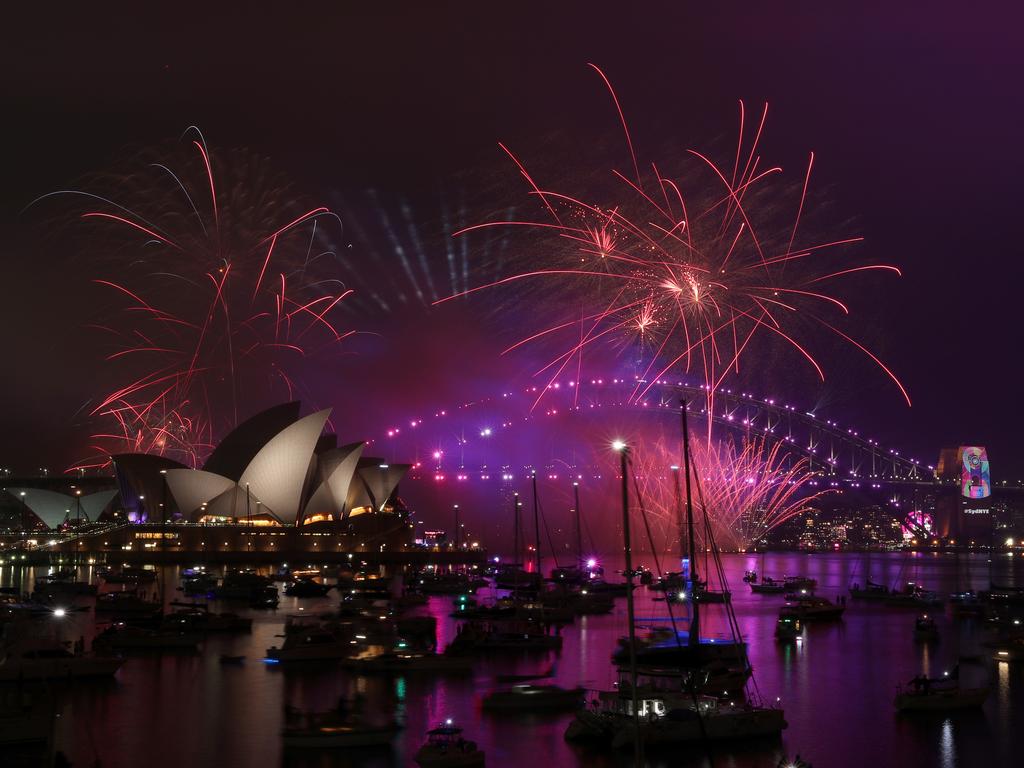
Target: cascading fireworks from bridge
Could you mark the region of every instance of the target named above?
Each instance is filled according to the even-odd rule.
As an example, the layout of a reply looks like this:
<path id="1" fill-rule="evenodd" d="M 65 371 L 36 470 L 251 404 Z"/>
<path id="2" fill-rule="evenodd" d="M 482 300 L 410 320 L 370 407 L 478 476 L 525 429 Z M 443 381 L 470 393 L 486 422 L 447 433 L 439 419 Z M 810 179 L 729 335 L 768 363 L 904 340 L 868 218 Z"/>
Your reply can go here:
<path id="1" fill-rule="evenodd" d="M 741 101 L 739 137 L 730 165 L 719 165 L 706 154 L 690 148 L 686 154 L 697 166 L 676 179 L 664 174 L 654 162 L 642 171 L 622 108 L 606 75 L 591 63 L 612 96 L 632 159 L 632 174 L 611 170 L 623 195 L 608 203 L 591 202 L 541 185 L 514 153 L 502 144 L 541 207 L 545 219 L 488 221 L 466 228 L 462 233 L 494 227 L 516 227 L 534 235 L 525 251 L 543 254 L 519 271 L 447 297 L 444 301 L 500 286 L 529 285 L 534 292 L 528 309 L 537 316 L 551 314 L 551 323 L 536 328 L 505 349 L 506 353 L 525 345 L 552 344 L 555 351 L 534 373 L 550 384 L 566 374 L 582 382 L 584 353 L 602 347 L 641 348 L 648 357 L 630 398 L 641 400 L 655 381 L 670 373 L 695 371 L 704 381 L 708 409 L 713 411 L 715 396 L 725 381 L 769 337 L 783 341 L 824 380 L 826 372 L 813 351 L 822 331 L 862 352 L 891 378 L 909 405 L 909 394 L 891 369 L 867 347 L 839 327 L 839 320 L 851 310 L 830 288 L 844 279 L 872 272 L 901 274 L 896 265 L 837 261 L 861 237 L 839 236 L 804 244 L 800 232 L 814 160 L 811 152 L 799 196 L 790 202 L 767 185 L 783 171 L 780 167 L 767 167 L 758 151 L 767 113 L 767 104 L 758 121 L 752 142 L 746 147 L 746 111 Z M 793 217 L 782 224 L 777 210 L 792 210 Z M 537 403 L 548 389 L 541 386 Z"/>
<path id="2" fill-rule="evenodd" d="M 731 435 L 718 439 L 693 441 L 694 500 L 707 511 L 717 546 L 726 551 L 747 551 L 758 545 L 771 530 L 812 507 L 816 500 L 829 493 L 830 489 L 812 489 L 811 485 L 819 474 L 811 470 L 807 457 L 794 457 L 784 444 L 756 436 L 736 440 Z M 678 441 L 672 442 L 660 437 L 652 442 L 641 442 L 634 451 L 637 480 L 655 520 L 659 522 L 664 536 L 669 539 L 677 538 L 683 482 Z"/>
<path id="3" fill-rule="evenodd" d="M 107 428 L 92 435 L 91 457 L 72 469 L 105 466 L 117 452 L 157 453 L 197 467 L 217 437 L 239 421 L 241 394 L 258 383 L 265 396 L 292 399 L 301 383 L 294 374 L 297 363 L 339 343 L 354 331 L 339 328 L 332 314 L 351 292 L 338 277 L 330 239 L 324 236 L 325 228 L 340 230 L 340 219 L 325 207 L 298 207 L 283 180 L 267 172 L 265 160 L 240 151 L 213 158 L 199 129 L 190 126 L 172 154 L 173 162 L 160 155 L 125 176 L 109 179 L 110 196 L 82 190 L 59 190 L 33 202 L 56 197 L 84 204 L 77 217 L 91 226 L 82 250 L 100 269 L 93 283 L 108 293 L 103 299 L 121 310 L 90 325 L 108 336 L 113 348 L 105 358 L 104 374 L 113 371 L 119 381 L 88 408 L 88 415 Z M 248 397 L 242 408 L 252 408 Z"/>

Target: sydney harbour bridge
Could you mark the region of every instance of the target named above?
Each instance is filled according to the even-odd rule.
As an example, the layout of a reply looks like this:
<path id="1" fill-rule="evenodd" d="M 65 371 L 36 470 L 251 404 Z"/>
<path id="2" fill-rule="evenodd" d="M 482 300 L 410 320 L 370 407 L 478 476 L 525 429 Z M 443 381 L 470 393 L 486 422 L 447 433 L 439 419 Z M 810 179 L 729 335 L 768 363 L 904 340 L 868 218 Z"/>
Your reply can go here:
<path id="1" fill-rule="evenodd" d="M 853 487 L 940 486 L 933 464 L 924 463 L 857 430 L 783 400 L 731 389 L 717 389 L 710 403 L 705 386 L 671 378 L 652 382 L 616 377 L 558 381 L 446 407 L 393 422 L 377 440 L 377 450 L 416 461 L 422 478 L 433 472 L 435 479 L 501 480 L 524 470 L 555 471 L 559 468 L 583 470 L 587 457 L 578 442 L 600 434 L 593 422 L 632 428 L 657 425 L 671 436 L 681 405 L 685 400 L 693 431 L 706 430 L 710 411 L 713 433 L 719 440 L 730 434 L 735 440 L 758 438 L 769 444 L 780 443 L 789 461 L 806 460 L 806 468 L 828 483 Z M 536 458 L 508 447 L 522 442 L 515 434 L 535 428 L 549 434 L 547 456 Z"/>

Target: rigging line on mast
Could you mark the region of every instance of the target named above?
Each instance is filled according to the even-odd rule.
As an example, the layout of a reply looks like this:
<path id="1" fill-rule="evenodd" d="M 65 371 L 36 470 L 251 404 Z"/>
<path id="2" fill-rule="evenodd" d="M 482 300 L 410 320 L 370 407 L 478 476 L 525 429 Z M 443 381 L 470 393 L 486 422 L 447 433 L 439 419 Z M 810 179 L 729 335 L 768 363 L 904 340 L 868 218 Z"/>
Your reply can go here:
<path id="1" fill-rule="evenodd" d="M 538 498 L 538 508 L 540 513 L 540 517 L 543 524 L 548 543 L 555 563 L 555 568 L 559 567 L 557 551 L 555 549 L 549 526 L 544 512 L 543 505 Z"/>
<path id="2" fill-rule="evenodd" d="M 634 490 L 648 540 L 652 549 L 652 555 L 654 559 L 655 568 L 659 578 L 664 579 L 657 551 L 655 550 L 653 538 L 646 510 L 633 464 L 631 459 L 627 459 L 628 464 L 633 483 Z M 671 600 L 666 597 L 666 607 L 668 610 L 670 620 L 677 645 L 680 645 L 678 634 L 678 629 L 674 615 Z"/>
<path id="3" fill-rule="evenodd" d="M 699 476 L 696 472 L 694 478 L 699 503 L 704 514 L 706 533 L 710 540 L 713 556 L 723 592 L 729 591 L 727 582 L 721 562 L 720 554 L 710 528 L 710 521 Z M 731 631 L 738 647 L 744 667 L 752 671 L 749 659 L 730 596 L 729 600 L 726 604 L 726 613 Z M 755 677 L 751 674 L 746 684 L 752 686 L 758 702 L 763 702 L 760 690 Z"/>
<path id="4" fill-rule="evenodd" d="M 688 681 L 689 692 L 693 702 L 701 734 L 701 738 L 709 764 L 713 768 L 715 762 L 711 744 L 707 733 L 705 719 L 700 710 L 700 702 L 697 693 L 695 667 L 691 672 Z M 648 538 L 651 539 L 651 532 L 642 495 L 640 491 L 637 477 L 629 460 L 629 467 L 632 475 L 639 508 L 641 512 Z M 674 640 L 677 650 L 681 651 L 682 645 L 674 616 L 670 599 L 666 599 L 666 604 L 673 629 Z M 660 563 L 652 540 L 651 546 L 656 568 L 661 577 Z M 691 594 L 693 610 L 697 610 L 696 594 Z M 699 621 L 696 627 L 699 659 Z M 692 633 L 694 629 L 691 611 L 691 624 L 688 631 Z M 682 589 L 685 590 L 685 581 Z"/>

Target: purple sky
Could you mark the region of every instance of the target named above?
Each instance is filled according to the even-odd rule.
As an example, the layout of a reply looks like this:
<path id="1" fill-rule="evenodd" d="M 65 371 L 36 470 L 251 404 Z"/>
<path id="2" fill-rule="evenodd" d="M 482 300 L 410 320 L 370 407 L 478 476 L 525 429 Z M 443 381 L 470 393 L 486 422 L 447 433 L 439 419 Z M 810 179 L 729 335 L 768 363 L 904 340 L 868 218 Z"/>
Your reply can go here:
<path id="1" fill-rule="evenodd" d="M 858 330 L 903 378 L 915 402 L 910 410 L 883 375 L 842 345 L 821 349 L 830 377 L 823 386 L 767 368 L 753 381 L 764 390 L 792 389 L 801 402 L 931 462 L 942 445 L 987 444 L 995 478 L 1020 476 L 1024 458 L 1016 407 L 1021 368 L 1019 186 L 1024 115 L 1019 11 L 980 10 L 961 4 L 930 4 L 926 10 L 854 7 L 840 12 L 819 3 L 706 4 L 710 9 L 604 4 L 513 4 L 501 9 L 464 1 L 386 14 L 380 10 L 248 16 L 179 7 L 147 18 L 94 14 L 92 7 L 38 15 L 11 11 L 2 49 L 4 182 L 0 190 L 0 260 L 7 364 L 0 385 L 0 464 L 60 468 L 81 453 L 82 429 L 72 424 L 76 410 L 96 393 L 98 351 L 83 325 L 89 268 L 43 234 L 47 221 L 18 213 L 31 199 L 120 163 L 127 149 L 173 140 L 188 124 L 200 124 L 213 148 L 243 147 L 270 157 L 304 194 L 340 206 L 365 207 L 369 188 L 396 213 L 405 201 L 439 271 L 445 273 L 438 193 L 486 216 L 502 204 L 522 204 L 524 189 L 496 145 L 500 139 L 541 170 L 573 180 L 576 162 L 627 167 L 615 113 L 586 62 L 599 63 L 615 84 L 642 156 L 657 160 L 692 146 L 726 147 L 735 139 L 737 99 L 771 104 L 764 153 L 796 178 L 809 150 L 817 154 L 812 188 L 841 225 L 865 236 L 861 260 L 899 263 L 903 279 L 870 280 L 855 297 Z M 382 376 L 379 382 L 343 386 L 304 372 L 317 396 L 343 413 L 353 393 L 374 398 L 370 407 L 345 417 L 354 432 L 416 409 L 478 395 L 529 369 L 528 360 L 497 362 L 489 338 L 529 319 L 526 307 L 497 319 L 472 304 L 433 313 L 396 304 L 393 312 L 365 318 L 365 327 L 383 334 L 354 348 Z M 394 273 L 381 227 L 368 227 L 370 243 L 345 230 L 363 254 L 380 254 L 370 273 Z"/>

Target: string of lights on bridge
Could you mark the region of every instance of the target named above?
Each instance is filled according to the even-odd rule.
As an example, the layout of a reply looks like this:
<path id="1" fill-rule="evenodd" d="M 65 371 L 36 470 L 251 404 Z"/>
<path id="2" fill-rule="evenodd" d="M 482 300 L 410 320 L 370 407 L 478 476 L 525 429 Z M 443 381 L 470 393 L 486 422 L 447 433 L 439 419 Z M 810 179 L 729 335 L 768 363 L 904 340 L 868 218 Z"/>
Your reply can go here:
<path id="1" fill-rule="evenodd" d="M 422 435 L 443 422 L 450 431 L 450 422 L 472 411 L 508 407 L 518 394 L 537 406 L 514 418 L 480 417 L 470 429 L 465 424 L 453 439 L 454 449 L 436 435 L 431 435 L 430 447 L 413 457 L 413 478 L 463 482 L 472 480 L 509 482 L 537 471 L 539 476 L 554 480 L 566 475 L 579 481 L 586 475 L 601 479 L 601 467 L 582 468 L 573 464 L 549 464 L 542 468 L 527 463 L 514 468 L 512 462 L 500 461 L 468 468 L 464 456 L 473 440 L 488 441 L 515 427 L 548 417 L 613 408 L 630 408 L 651 412 L 678 413 L 680 397 L 686 394 L 690 411 L 706 419 L 707 407 L 697 407 L 698 398 L 706 402 L 706 386 L 665 379 L 656 381 L 650 391 L 659 393 L 634 402 L 622 395 L 610 403 L 594 398 L 619 388 L 633 390 L 640 379 L 611 377 L 593 378 L 581 384 L 575 380 L 556 381 L 544 387 L 531 386 L 437 410 L 430 416 L 408 418 L 387 428 L 381 440 L 392 446 L 412 430 Z M 942 481 L 935 475 L 935 466 L 902 456 L 899 450 L 882 447 L 878 441 L 861 436 L 860 431 L 776 399 L 723 388 L 715 391 L 715 411 L 712 418 L 715 423 L 751 435 L 782 442 L 808 457 L 812 469 L 821 477 L 812 484 L 879 488 L 894 484 L 939 485 Z M 812 433 L 806 441 L 794 436 L 794 420 Z M 850 467 L 844 473 L 839 455 L 844 447 L 851 451 Z M 551 398 L 571 396 L 570 404 L 552 404 Z M 861 472 L 860 467 L 869 455 L 872 465 L 869 472 Z M 827 458 L 818 457 L 827 440 Z M 459 453 L 460 459 L 451 467 L 452 453 Z M 587 390 L 586 402 L 580 402 L 583 390 Z M 1017 481 L 1011 485 L 1024 486 L 1024 482 Z"/>

